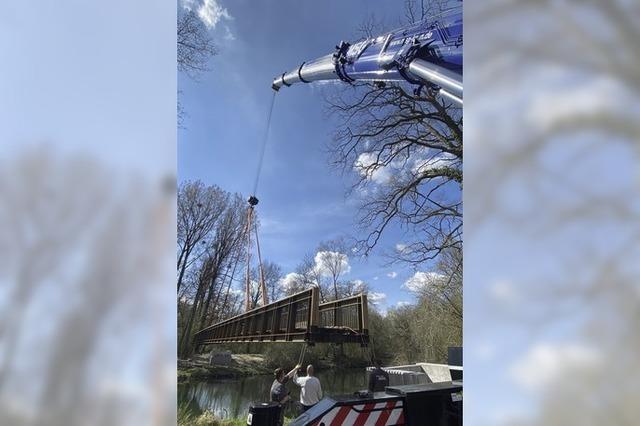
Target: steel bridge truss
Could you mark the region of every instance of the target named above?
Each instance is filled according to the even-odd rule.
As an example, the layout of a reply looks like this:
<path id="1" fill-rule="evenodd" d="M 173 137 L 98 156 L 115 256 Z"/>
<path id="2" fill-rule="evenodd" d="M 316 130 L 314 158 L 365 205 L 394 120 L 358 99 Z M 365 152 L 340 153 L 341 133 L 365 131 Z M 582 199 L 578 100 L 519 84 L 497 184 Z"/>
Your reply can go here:
<path id="1" fill-rule="evenodd" d="M 195 346 L 232 342 L 305 342 L 310 344 L 321 343 L 360 343 L 363 347 L 369 343 L 368 328 L 367 294 L 361 294 L 343 299 L 319 304 L 319 290 L 316 286 L 309 289 L 218 323 L 198 331 L 194 337 Z"/>

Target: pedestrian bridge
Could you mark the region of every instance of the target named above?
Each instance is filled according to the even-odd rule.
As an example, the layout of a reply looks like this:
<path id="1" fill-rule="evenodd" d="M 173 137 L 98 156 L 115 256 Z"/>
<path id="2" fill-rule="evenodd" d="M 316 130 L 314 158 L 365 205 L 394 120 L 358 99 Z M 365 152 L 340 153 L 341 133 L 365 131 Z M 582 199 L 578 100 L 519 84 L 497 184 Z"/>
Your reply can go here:
<path id="1" fill-rule="evenodd" d="M 232 342 L 305 342 L 311 344 L 328 342 L 333 343 L 359 343 L 363 346 L 369 344 L 367 299 L 366 293 L 326 303 L 319 303 L 319 288 L 313 287 L 309 289 L 210 326 L 198 331 L 194 337 L 195 346 Z"/>

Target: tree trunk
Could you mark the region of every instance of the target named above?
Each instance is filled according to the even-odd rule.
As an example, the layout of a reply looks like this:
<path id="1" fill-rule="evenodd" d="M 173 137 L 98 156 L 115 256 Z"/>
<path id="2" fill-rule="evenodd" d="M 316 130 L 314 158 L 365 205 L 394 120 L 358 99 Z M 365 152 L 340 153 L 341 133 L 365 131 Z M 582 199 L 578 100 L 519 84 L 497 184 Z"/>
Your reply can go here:
<path id="1" fill-rule="evenodd" d="M 202 308 L 199 324 L 200 329 L 204 328 L 209 313 L 209 309 L 211 301 L 213 297 L 213 293 L 215 292 L 215 283 L 218 277 L 218 268 L 219 267 L 215 266 L 211 269 L 213 270 L 210 279 L 210 283 L 208 292 L 206 300 L 203 309 Z"/>
<path id="2" fill-rule="evenodd" d="M 179 293 L 183 280 L 183 279 L 186 269 L 187 262 L 191 251 L 191 248 L 187 248 L 185 252 L 184 257 L 181 268 L 180 269 L 180 273 L 178 278 L 177 289 L 177 293 Z"/>
<path id="3" fill-rule="evenodd" d="M 190 354 L 191 348 L 189 340 L 191 333 L 193 324 L 198 308 L 201 299 L 203 298 L 204 288 L 202 281 L 200 281 L 198 287 L 194 300 L 193 305 L 181 337 L 179 343 L 180 352 L 183 356 L 187 356 Z"/>

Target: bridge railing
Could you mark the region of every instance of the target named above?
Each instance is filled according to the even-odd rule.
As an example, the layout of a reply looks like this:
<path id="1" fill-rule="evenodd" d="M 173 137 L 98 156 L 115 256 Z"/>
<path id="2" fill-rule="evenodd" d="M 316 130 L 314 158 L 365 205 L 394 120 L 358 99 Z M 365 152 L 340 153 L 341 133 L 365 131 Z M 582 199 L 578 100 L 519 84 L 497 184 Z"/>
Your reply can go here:
<path id="1" fill-rule="evenodd" d="M 363 294 L 335 301 L 319 304 L 319 288 L 312 288 L 215 324 L 197 332 L 194 337 L 194 342 L 197 346 L 216 343 L 235 342 L 307 342 L 312 344 L 316 342 L 356 342 L 364 345 L 368 344 L 368 332 L 367 328 L 368 316 L 366 295 Z"/>
<path id="2" fill-rule="evenodd" d="M 347 298 L 323 303 L 319 305 L 319 325 L 323 328 L 340 328 L 349 329 L 359 333 L 363 333 L 367 332 L 368 315 L 368 307 L 366 294 L 360 294 Z"/>
<path id="3" fill-rule="evenodd" d="M 314 287 L 265 306 L 260 307 L 208 327 L 196 333 L 194 339 L 196 343 L 201 344 L 217 343 L 239 341 L 304 341 L 308 329 L 317 326 L 318 322 L 317 318 L 319 298 L 319 290 Z"/>

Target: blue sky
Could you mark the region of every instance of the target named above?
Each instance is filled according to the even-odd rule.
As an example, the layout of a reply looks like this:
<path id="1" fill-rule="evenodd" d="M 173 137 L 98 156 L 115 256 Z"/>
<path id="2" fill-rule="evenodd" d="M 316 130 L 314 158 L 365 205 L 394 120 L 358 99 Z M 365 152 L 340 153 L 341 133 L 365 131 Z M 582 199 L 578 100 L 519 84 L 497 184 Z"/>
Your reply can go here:
<path id="1" fill-rule="evenodd" d="M 178 136 L 178 171 L 180 180 L 201 180 L 209 184 L 217 184 L 226 190 L 248 195 L 252 188 L 272 92 L 271 83 L 273 77 L 308 60 L 330 53 L 339 41 L 358 39 L 357 26 L 373 15 L 390 27 L 396 27 L 403 15 L 402 3 L 386 1 L 328 1 L 321 4 L 295 1 L 208 1 L 186 1 L 183 5 L 200 12 L 221 52 L 211 60 L 211 71 L 201 75 L 198 82 L 179 74 L 180 99 L 188 115 Z M 321 89 L 313 84 L 282 89 L 276 96 L 271 128 L 258 190 L 259 212 L 262 221 L 261 242 L 264 257 L 281 265 L 285 273 L 292 272 L 305 253 L 313 251 L 319 242 L 346 234 L 357 235 L 355 224 L 357 201 L 345 194 L 353 176 L 341 175 L 330 167 L 325 150 L 335 128 L 331 118 L 327 117 Z M 365 261 L 350 257 L 351 272 L 343 278 L 365 280 L 377 291 L 387 295 L 383 309 L 404 301 L 413 301 L 413 295 L 400 286 L 415 272 L 398 265 L 389 266 L 383 253 L 403 241 L 400 229 L 392 229 L 384 238 L 375 253 Z"/>

